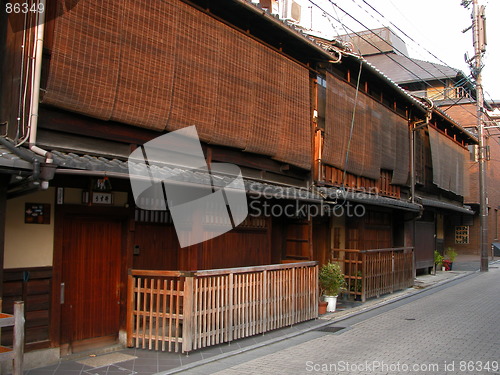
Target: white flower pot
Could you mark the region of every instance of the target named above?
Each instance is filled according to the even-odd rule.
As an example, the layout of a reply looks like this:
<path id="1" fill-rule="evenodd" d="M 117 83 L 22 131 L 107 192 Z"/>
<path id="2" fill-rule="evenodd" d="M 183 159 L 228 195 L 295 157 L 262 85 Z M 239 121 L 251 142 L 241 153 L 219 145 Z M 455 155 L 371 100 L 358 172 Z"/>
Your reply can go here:
<path id="1" fill-rule="evenodd" d="M 327 312 L 334 312 L 336 309 L 337 296 L 324 296 L 324 301 L 328 303 L 327 308 Z"/>

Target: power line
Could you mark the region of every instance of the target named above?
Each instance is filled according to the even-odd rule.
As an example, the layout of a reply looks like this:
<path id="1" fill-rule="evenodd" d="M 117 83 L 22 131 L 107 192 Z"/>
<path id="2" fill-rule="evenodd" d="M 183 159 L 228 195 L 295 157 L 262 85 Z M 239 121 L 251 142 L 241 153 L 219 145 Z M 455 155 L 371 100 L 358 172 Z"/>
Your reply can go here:
<path id="1" fill-rule="evenodd" d="M 354 34 L 366 42 L 371 46 L 382 53 L 384 52 L 377 46 L 367 39 L 363 37 L 360 33 L 355 31 L 342 22 L 341 20 L 334 17 L 333 16 L 311 0 L 309 2 L 341 24 L 346 28 L 350 30 L 352 34 Z M 337 8 L 352 19 L 359 24 L 369 32 L 374 35 L 382 41 L 385 41 L 382 37 L 369 28 L 364 24 L 342 8 L 336 4 L 332 0 L 328 0 L 333 6 Z M 393 46 L 394 50 L 398 52 L 403 56 L 427 73 L 431 77 L 445 85 L 445 82 L 440 79 L 427 70 L 427 69 L 406 56 L 402 51 Z M 415 78 L 424 82 L 427 86 L 432 87 L 431 85 L 422 78 L 389 55 L 385 55 L 409 73 L 415 77 Z"/>
<path id="2" fill-rule="evenodd" d="M 417 45 L 422 49 L 428 53 L 446 67 L 451 68 L 443 61 L 436 56 L 431 52 L 417 42 L 410 36 L 391 21 L 387 19 L 387 18 L 371 5 L 364 0 L 362 0 L 363 2 L 379 15 L 383 18 L 385 19 L 402 34 L 406 37 L 411 41 Z M 444 72 L 439 69 L 439 65 L 432 63 L 434 62 L 428 62 L 431 64 L 441 73 L 445 75 L 446 75 Z M 365 8 L 364 11 L 374 19 L 375 19 L 375 17 L 369 13 Z M 356 5 L 362 9 L 360 5 L 358 4 Z"/>
<path id="3" fill-rule="evenodd" d="M 347 29 L 374 48 L 380 52 L 383 53 L 381 49 L 365 38 L 358 32 L 356 32 L 340 20 L 340 16 L 336 18 L 327 11 L 313 1 L 309 0 L 310 3 L 318 9 L 323 12 L 324 15 L 330 17 L 341 25 L 347 32 Z M 331 0 L 329 0 L 334 10 L 337 8 L 360 25 L 366 30 L 374 35 L 381 40 L 384 41 L 382 37 L 369 28 Z M 398 61 L 388 54 L 384 54 L 390 59 L 417 79 L 428 87 L 432 88 L 433 86 L 413 71 L 409 69 Z M 394 50 L 398 52 L 409 61 L 421 69 L 429 74 L 429 76 L 440 82 L 445 86 L 445 82 L 430 72 L 424 67 L 419 64 L 413 59 L 410 58 L 397 48 L 393 46 Z M 472 116 L 477 117 L 477 115 L 467 110 Z M 359 8 L 359 4 L 357 4 Z"/>

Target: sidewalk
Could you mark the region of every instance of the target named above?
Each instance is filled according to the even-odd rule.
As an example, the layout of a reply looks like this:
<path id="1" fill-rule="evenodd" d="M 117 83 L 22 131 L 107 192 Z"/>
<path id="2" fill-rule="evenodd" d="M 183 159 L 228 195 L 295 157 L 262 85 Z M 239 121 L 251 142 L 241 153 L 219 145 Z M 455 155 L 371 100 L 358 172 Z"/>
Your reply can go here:
<path id="1" fill-rule="evenodd" d="M 91 353 L 77 357 L 65 358 L 50 366 L 24 371 L 29 375 L 103 375 L 107 374 L 120 375 L 150 375 L 158 373 L 164 374 L 177 373 L 204 364 L 300 335 L 304 333 L 388 304 L 474 273 L 479 267 L 479 260 L 466 256 L 456 260 L 453 271 L 438 271 L 436 275 L 423 275 L 416 278 L 414 287 L 381 297 L 377 299 L 371 299 L 364 303 L 351 301 L 339 301 L 336 312 L 323 315 L 318 319 L 301 323 L 293 326 L 280 329 L 263 334 L 219 345 L 196 351 L 188 355 L 176 353 L 160 352 L 132 348 L 120 349 L 112 353 L 103 354 Z"/>

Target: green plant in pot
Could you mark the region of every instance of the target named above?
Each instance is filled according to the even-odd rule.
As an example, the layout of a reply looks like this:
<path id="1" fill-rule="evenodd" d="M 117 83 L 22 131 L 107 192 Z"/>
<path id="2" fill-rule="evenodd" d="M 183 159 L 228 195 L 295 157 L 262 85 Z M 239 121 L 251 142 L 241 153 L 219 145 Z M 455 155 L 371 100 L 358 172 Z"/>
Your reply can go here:
<path id="1" fill-rule="evenodd" d="M 344 289 L 345 285 L 345 280 L 344 275 L 339 264 L 329 262 L 322 266 L 319 272 L 319 285 L 325 301 L 328 302 L 327 312 L 334 312 L 336 308 L 336 301 L 339 293 Z"/>
<path id="2" fill-rule="evenodd" d="M 451 270 L 452 270 L 453 263 L 456 258 L 458 254 L 454 250 L 452 247 L 448 247 L 445 252 L 444 256 L 444 260 L 446 260 L 450 271 Z"/>
<path id="3" fill-rule="evenodd" d="M 434 274 L 438 268 L 442 265 L 444 258 L 436 249 L 434 252 L 434 263 L 435 267 Z"/>

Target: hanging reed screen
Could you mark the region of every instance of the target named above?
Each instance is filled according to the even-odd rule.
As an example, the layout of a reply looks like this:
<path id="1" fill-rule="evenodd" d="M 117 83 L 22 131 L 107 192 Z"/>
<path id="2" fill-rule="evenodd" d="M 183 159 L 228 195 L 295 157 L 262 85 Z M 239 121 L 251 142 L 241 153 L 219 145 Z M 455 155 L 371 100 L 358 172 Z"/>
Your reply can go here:
<path id="1" fill-rule="evenodd" d="M 307 169 L 311 166 L 311 140 L 309 74 L 308 70 L 253 39 L 180 1 L 122 0 L 118 2 L 91 0 L 81 0 L 70 12 L 59 11 L 64 15 L 56 19 L 48 82 L 43 101 L 48 104 L 104 120 L 111 120 L 160 131 L 171 131 L 190 125 L 196 125 L 201 139 L 206 142 L 233 147 L 265 155 Z M 64 8 L 64 1 L 60 0 L 57 6 Z"/>
<path id="2" fill-rule="evenodd" d="M 409 138 L 406 120 L 360 91 L 356 98 L 356 89 L 349 84 L 327 73 L 327 83 L 324 150 L 322 157 L 323 162 L 355 175 L 379 180 L 381 169 L 393 171 L 392 184 L 403 185 L 407 183 L 409 167 Z"/>
<path id="3" fill-rule="evenodd" d="M 465 178 L 466 174 L 465 168 L 469 166 L 469 151 L 434 128 L 429 127 L 429 135 L 432 158 L 433 182 L 440 188 L 462 196 L 467 196 L 469 192 L 469 179 Z"/>

